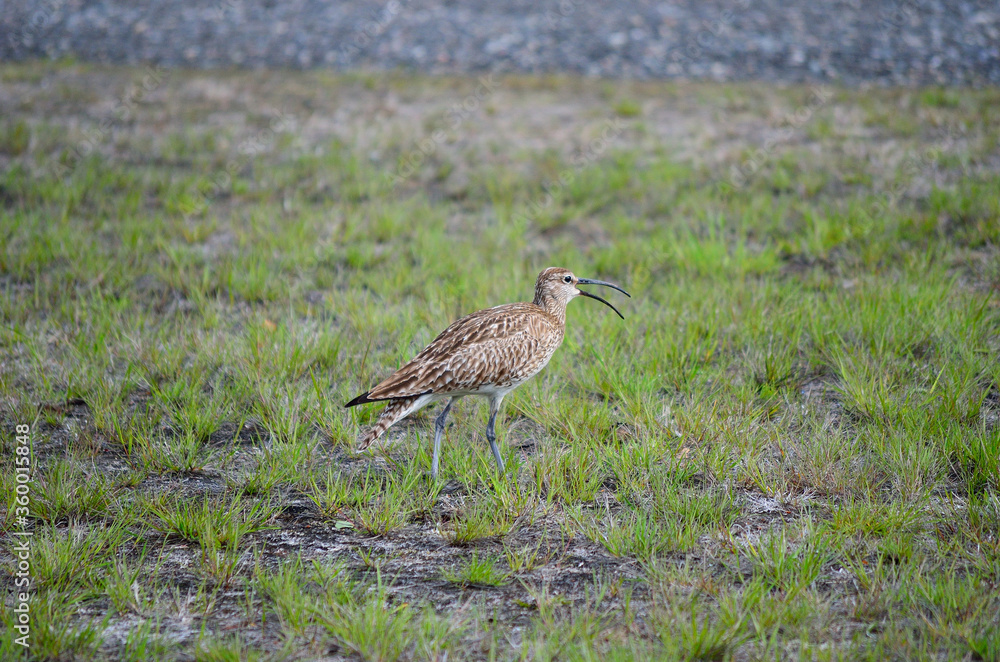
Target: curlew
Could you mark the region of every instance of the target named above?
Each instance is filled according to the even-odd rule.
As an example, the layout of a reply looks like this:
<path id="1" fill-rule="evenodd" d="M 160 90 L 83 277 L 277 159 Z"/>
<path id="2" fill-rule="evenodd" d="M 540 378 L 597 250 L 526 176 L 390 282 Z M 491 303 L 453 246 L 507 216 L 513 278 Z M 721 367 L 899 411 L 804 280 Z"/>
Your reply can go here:
<path id="1" fill-rule="evenodd" d="M 432 466 L 432 475 L 435 479 L 438 473 L 440 445 L 448 413 L 456 400 L 464 396 L 481 396 L 489 399 L 489 416 L 486 435 L 500 472 L 504 473 L 504 464 L 495 440 L 495 420 L 505 394 L 543 370 L 564 338 L 566 308 L 569 301 L 578 296 L 593 298 L 612 308 L 619 317 L 624 318 L 612 304 L 597 295 L 578 289 L 578 285 L 603 285 L 631 296 L 617 285 L 597 280 L 578 278 L 566 269 L 550 267 L 538 274 L 533 302 L 507 304 L 475 312 L 454 322 L 408 363 L 367 392 L 346 403 L 346 408 L 378 401 L 389 401 L 373 427 L 362 437 L 358 451 L 364 451 L 395 423 L 434 401 L 447 399 L 447 403 L 436 419 Z"/>

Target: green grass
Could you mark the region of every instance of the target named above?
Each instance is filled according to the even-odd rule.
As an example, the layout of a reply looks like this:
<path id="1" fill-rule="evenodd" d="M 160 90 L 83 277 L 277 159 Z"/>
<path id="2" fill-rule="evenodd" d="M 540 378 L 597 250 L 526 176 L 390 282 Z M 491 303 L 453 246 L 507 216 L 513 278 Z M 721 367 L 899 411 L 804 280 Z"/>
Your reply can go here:
<path id="1" fill-rule="evenodd" d="M 452 568 L 447 568 L 442 571 L 442 578 L 449 582 L 465 587 L 478 587 L 501 586 L 510 582 L 510 575 L 497 567 L 495 559 L 488 557 L 480 557 L 474 552 L 466 561 Z"/>
<path id="2" fill-rule="evenodd" d="M 478 84 L 464 79 L 278 72 L 175 72 L 137 106 L 133 124 L 112 127 L 86 156 L 74 150 L 141 71 L 65 63 L 27 63 L 0 67 L 17 103 L 5 108 L 0 128 L 0 409 L 5 534 L 18 529 L 15 426 L 31 427 L 32 657 L 153 659 L 738 659 L 996 659 L 1000 634 L 995 586 L 1000 574 L 1000 199 L 998 90 L 834 90 L 787 141 L 760 146 L 812 93 L 801 87 L 592 81 L 554 77 L 504 77 L 483 108 L 452 129 L 448 111 Z M 565 342 L 543 373 L 508 396 L 496 427 L 509 475 L 498 477 L 485 437 L 486 407 L 468 398 L 456 404 L 444 437 L 440 481 L 429 480 L 434 409 L 391 429 L 386 445 L 359 457 L 352 448 L 379 409 L 341 406 L 407 360 L 455 318 L 480 308 L 530 297 L 536 273 L 550 264 L 619 283 L 634 295 L 621 305 L 626 321 L 585 300 L 570 305 Z M 240 151 L 280 110 L 287 120 L 249 159 Z M 16 536 L 5 535 L 0 562 L 13 592 Z M 29 658 L 5 639 L 0 658 Z M 446 133 L 425 155 L 419 146 L 439 129 Z"/>

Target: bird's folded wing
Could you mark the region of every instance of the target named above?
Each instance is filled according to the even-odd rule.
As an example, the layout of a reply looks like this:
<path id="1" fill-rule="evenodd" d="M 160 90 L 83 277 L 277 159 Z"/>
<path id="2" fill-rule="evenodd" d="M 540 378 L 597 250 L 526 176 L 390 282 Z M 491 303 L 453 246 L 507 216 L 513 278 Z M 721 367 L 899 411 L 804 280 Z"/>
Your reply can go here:
<path id="1" fill-rule="evenodd" d="M 412 360 L 372 389 L 365 397 L 369 400 L 381 400 L 474 388 L 479 385 L 502 382 L 521 370 L 534 353 L 539 341 L 539 331 L 529 315 L 517 309 L 524 304 L 510 304 L 476 313 L 454 322 Z"/>

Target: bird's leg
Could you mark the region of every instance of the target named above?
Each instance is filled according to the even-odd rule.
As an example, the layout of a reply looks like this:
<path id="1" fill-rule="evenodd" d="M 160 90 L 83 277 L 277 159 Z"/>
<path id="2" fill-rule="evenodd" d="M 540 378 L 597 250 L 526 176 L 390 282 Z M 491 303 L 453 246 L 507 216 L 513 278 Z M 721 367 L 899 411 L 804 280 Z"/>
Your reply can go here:
<path id="1" fill-rule="evenodd" d="M 435 420 L 435 435 L 433 451 L 432 468 L 431 467 L 432 478 L 436 479 L 438 474 L 440 446 L 441 440 L 445 427 L 446 418 L 453 404 L 457 398 L 451 397 L 444 408 Z"/>
<path id="2" fill-rule="evenodd" d="M 494 457 L 498 466 L 500 473 L 503 474 L 505 470 L 505 466 L 496 442 L 495 427 L 495 420 L 501 404 L 503 396 L 498 397 L 490 400 L 490 414 L 486 434 L 488 440 Z"/>

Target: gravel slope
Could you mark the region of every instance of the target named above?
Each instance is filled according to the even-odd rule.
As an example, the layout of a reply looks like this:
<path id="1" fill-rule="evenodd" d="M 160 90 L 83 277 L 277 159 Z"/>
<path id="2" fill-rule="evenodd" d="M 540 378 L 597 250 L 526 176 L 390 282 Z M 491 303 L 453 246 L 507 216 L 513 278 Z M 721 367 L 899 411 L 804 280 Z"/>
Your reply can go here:
<path id="1" fill-rule="evenodd" d="M 0 0 L 0 60 L 72 56 L 86 60 L 124 63 L 153 62 L 174 66 L 215 67 L 259 67 L 408 68 L 436 73 L 501 72 L 573 72 L 600 76 L 646 78 L 706 78 L 740 80 L 875 82 L 886 84 L 1000 84 L 1000 4 L 995 0 L 944 2 L 917 0 L 833 1 L 781 0 L 680 0 L 669 2 L 586 0 L 401 0 L 330 3 L 313 0 L 43 0 L 35 2 Z"/>

